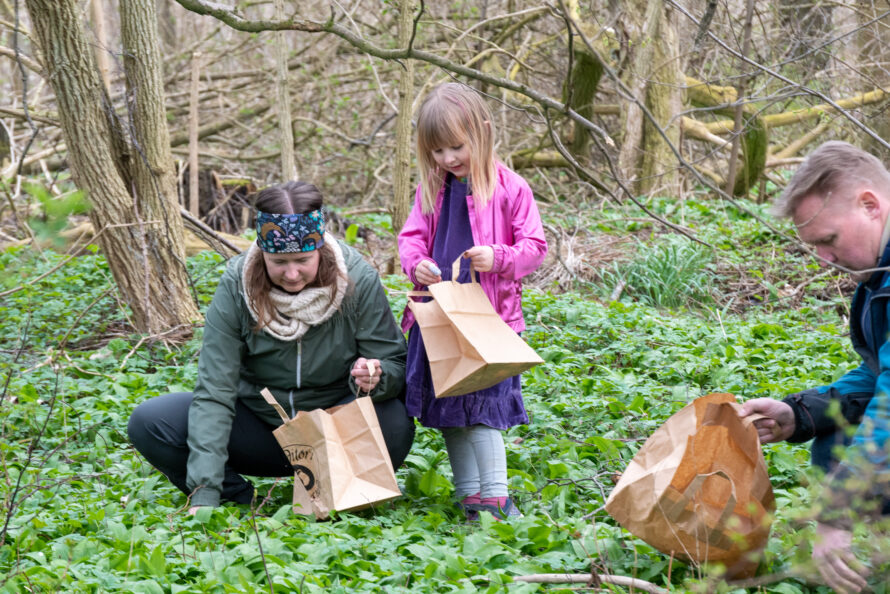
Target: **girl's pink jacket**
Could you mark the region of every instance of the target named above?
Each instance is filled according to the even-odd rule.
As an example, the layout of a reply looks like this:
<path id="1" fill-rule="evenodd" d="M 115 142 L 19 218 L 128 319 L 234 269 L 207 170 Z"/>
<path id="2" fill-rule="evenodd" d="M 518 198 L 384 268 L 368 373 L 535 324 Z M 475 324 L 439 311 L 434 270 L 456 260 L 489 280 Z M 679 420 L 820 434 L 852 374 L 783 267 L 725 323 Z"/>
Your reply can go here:
<path id="1" fill-rule="evenodd" d="M 474 245 L 491 245 L 494 251 L 494 263 L 491 271 L 479 273 L 481 287 L 503 320 L 518 333 L 525 329 L 521 306 L 521 278 L 536 270 L 543 261 L 547 252 L 547 245 L 540 216 L 531 189 L 523 178 L 499 162 L 497 168 L 498 179 L 492 198 L 484 209 L 477 209 L 471 195 L 466 196 Z M 444 195 L 444 186 L 437 194 L 434 213 L 428 215 L 422 214 L 422 190 L 418 185 L 414 206 L 398 237 L 398 244 L 402 268 L 417 289 L 421 288 L 414 276 L 414 270 L 421 261 L 431 258 L 435 234 Z M 406 307 L 402 321 L 402 330 L 407 331 L 414 322 L 413 313 Z M 451 267 L 451 262 L 437 262 L 439 268 Z"/>

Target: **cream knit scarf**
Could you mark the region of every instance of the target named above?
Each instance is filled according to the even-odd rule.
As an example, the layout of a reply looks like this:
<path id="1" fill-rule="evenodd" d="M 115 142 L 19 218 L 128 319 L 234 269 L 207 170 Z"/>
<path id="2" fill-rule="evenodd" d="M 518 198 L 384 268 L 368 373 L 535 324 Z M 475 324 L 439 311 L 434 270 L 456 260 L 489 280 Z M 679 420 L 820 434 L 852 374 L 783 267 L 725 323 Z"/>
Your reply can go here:
<path id="1" fill-rule="evenodd" d="M 333 287 L 322 288 L 314 287 L 305 288 L 298 293 L 292 294 L 275 287 L 270 290 L 270 299 L 274 307 L 272 318 L 263 329 L 272 336 L 284 341 L 294 341 L 300 339 L 310 327 L 321 324 L 338 311 L 348 286 L 347 270 L 341 249 L 336 239 L 332 235 L 325 233 L 325 246 L 330 246 L 335 255 L 337 266 L 341 274 L 338 276 L 335 292 L 331 300 Z M 251 288 L 248 282 L 249 274 L 253 267 L 263 265 L 262 252 L 255 243 L 249 247 L 243 268 L 242 277 L 244 300 L 253 319 L 257 321 L 257 314 L 251 304 Z"/>

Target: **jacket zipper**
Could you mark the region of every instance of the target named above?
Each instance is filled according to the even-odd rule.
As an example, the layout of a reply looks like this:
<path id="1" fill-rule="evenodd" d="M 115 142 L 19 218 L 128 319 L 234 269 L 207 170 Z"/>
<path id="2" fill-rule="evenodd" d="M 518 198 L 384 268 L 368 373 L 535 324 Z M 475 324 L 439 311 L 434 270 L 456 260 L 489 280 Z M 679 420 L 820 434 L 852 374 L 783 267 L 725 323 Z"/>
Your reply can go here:
<path id="1" fill-rule="evenodd" d="M 301 389 L 301 371 L 302 349 L 302 342 L 301 338 L 298 342 L 297 364 L 296 369 L 296 386 L 298 390 Z"/>
<path id="2" fill-rule="evenodd" d="M 880 287 L 874 290 L 864 286 L 862 290 L 867 293 L 862 299 L 863 304 L 862 310 L 859 314 L 859 336 L 854 330 L 851 317 L 851 337 L 857 338 L 853 342 L 854 348 L 869 368 L 877 375 L 880 371 L 879 350 L 883 343 L 880 343 L 880 337 L 875 335 L 875 331 L 879 331 L 876 326 L 874 316 L 871 312 L 872 307 L 878 299 L 885 300 L 890 298 L 890 290 L 886 287 Z M 865 323 L 866 315 L 870 316 L 871 344 L 866 334 L 866 327 Z M 857 346 L 856 342 L 860 342 L 861 351 Z M 875 349 L 871 350 L 873 344 Z"/>
<path id="3" fill-rule="evenodd" d="M 301 387 L 301 374 L 302 352 L 302 340 L 298 340 L 297 346 L 298 346 L 296 369 L 296 387 L 299 391 Z M 291 411 L 291 418 L 295 418 L 296 414 L 293 394 L 294 390 L 290 390 L 289 396 L 289 400 Z"/>

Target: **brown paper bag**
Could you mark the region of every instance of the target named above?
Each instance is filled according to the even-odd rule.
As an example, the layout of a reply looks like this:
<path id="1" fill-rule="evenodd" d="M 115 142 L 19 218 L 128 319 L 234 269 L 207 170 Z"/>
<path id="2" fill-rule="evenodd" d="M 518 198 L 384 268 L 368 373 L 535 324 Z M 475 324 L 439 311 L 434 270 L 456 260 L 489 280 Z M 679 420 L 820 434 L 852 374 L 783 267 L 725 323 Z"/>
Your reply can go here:
<path id="1" fill-rule="evenodd" d="M 401 495 L 372 401 L 369 397 L 359 397 L 346 404 L 330 408 L 298 412 L 294 418 L 290 419 L 268 390 L 264 388 L 261 393 L 269 404 L 275 408 L 285 423 L 272 432 L 292 463 L 295 475 L 293 502 L 294 512 L 322 519 L 327 518 L 331 510 L 344 511 L 361 509 L 376 503 L 393 499 Z"/>
<path id="2" fill-rule="evenodd" d="M 662 552 L 693 563 L 722 562 L 731 577 L 752 576 L 757 566 L 756 554 L 767 542 L 775 504 L 766 466 L 752 418 L 740 419 L 734 395 L 728 394 L 710 394 L 694 401 L 670 417 L 646 442 L 633 458 L 606 502 L 606 511 L 626 529 Z"/>
<path id="3" fill-rule="evenodd" d="M 443 281 L 429 286 L 427 291 L 411 291 L 410 296 L 432 296 L 432 300 L 424 303 L 409 301 L 409 305 L 421 329 L 430 366 L 436 398 L 465 394 L 490 387 L 531 367 L 544 362 L 498 314 L 476 280 L 475 270 L 471 267 L 472 282 Z M 453 278 L 457 278 L 461 261 L 459 257 L 452 265 Z"/>

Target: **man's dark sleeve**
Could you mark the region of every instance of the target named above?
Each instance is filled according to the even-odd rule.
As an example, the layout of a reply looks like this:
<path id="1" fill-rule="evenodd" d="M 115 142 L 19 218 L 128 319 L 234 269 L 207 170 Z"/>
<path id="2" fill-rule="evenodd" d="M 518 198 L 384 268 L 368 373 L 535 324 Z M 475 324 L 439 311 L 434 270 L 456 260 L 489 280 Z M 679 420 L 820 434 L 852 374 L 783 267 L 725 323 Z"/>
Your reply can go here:
<path id="1" fill-rule="evenodd" d="M 834 384 L 823 388 L 810 389 L 787 396 L 783 401 L 791 406 L 794 413 L 795 423 L 794 433 L 786 440 L 792 443 L 799 443 L 807 441 L 815 437 L 836 432 L 839 428 L 839 418 L 831 413 L 831 402 L 837 400 L 840 417 L 851 425 L 857 425 L 861 422 L 865 410 L 874 395 L 873 391 L 844 393 Z"/>

